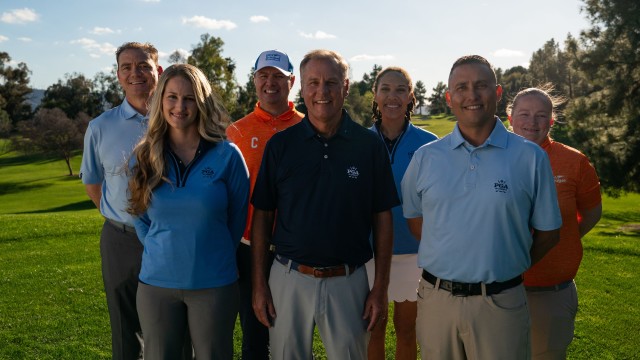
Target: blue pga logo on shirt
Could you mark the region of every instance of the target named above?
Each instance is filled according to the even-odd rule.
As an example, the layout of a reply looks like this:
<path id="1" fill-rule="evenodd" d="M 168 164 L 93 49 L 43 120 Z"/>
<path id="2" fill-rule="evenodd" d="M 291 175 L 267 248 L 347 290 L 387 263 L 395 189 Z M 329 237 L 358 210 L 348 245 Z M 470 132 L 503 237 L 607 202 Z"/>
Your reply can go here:
<path id="1" fill-rule="evenodd" d="M 203 177 L 208 178 L 213 178 L 215 172 L 214 171 L 212 168 L 207 166 L 208 167 L 203 168 L 201 172 L 203 176 Z"/>
<path id="2" fill-rule="evenodd" d="M 509 188 L 505 180 L 499 180 L 495 183 L 494 184 L 494 188 L 496 192 L 505 193 L 507 193 Z"/>
<path id="3" fill-rule="evenodd" d="M 359 177 L 359 172 L 357 168 L 358 167 L 352 166 L 347 169 L 347 174 L 349 178 L 356 179 Z"/>

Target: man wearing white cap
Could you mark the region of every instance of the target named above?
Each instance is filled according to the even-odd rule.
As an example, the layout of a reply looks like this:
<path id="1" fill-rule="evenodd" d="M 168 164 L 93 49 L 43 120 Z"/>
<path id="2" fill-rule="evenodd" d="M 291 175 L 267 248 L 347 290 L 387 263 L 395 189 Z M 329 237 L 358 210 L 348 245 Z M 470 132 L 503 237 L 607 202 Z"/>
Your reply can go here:
<path id="1" fill-rule="evenodd" d="M 293 67 L 287 55 L 279 50 L 269 50 L 261 53 L 257 59 L 255 65 L 254 81 L 258 101 L 253 111 L 227 128 L 226 132 L 228 139 L 236 144 L 240 149 L 244 157 L 249 170 L 252 194 L 260 166 L 265 146 L 267 142 L 275 133 L 300 122 L 304 115 L 295 110 L 293 102 L 288 99 L 290 91 L 294 83 Z M 247 223 L 242 240 L 237 252 L 237 262 L 239 270 L 239 281 L 241 296 L 240 318 L 243 334 L 242 359 L 268 359 L 269 354 L 268 347 L 268 328 L 263 325 L 256 319 L 252 306 L 251 267 L 251 255 L 250 248 L 251 224 L 253 213 L 253 206 L 249 205 Z"/>

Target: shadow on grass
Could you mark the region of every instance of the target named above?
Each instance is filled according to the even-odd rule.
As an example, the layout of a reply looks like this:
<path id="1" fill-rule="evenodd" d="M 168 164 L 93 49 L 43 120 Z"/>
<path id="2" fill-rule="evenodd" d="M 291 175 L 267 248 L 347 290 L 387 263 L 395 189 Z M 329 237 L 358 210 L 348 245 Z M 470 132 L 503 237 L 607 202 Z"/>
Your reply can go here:
<path id="1" fill-rule="evenodd" d="M 0 183 L 0 196 L 5 195 L 35 190 L 45 188 L 51 186 L 51 184 L 47 184 L 28 182 L 7 182 L 3 183 Z"/>
<path id="2" fill-rule="evenodd" d="M 640 257 L 640 251 L 634 249 L 624 248 L 617 248 L 600 246 L 586 245 L 584 247 L 585 250 L 611 255 L 617 255 L 635 257 Z"/>
<path id="3" fill-rule="evenodd" d="M 61 157 L 49 154 L 24 154 L 20 155 L 0 158 L 0 166 L 11 166 L 33 164 L 41 164 L 53 162 L 62 160 Z"/>
<path id="4" fill-rule="evenodd" d="M 77 211 L 84 210 L 95 209 L 95 206 L 91 200 L 82 201 L 57 207 L 41 210 L 21 212 L 17 214 L 32 214 L 51 213 L 56 212 Z"/>

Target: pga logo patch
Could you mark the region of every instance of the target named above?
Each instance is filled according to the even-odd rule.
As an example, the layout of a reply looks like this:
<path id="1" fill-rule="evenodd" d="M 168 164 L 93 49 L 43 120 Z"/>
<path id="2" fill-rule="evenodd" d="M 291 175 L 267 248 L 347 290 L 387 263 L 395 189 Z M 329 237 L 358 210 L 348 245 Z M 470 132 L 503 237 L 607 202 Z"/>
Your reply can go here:
<path id="1" fill-rule="evenodd" d="M 358 167 L 352 166 L 347 169 L 347 175 L 349 178 L 356 179 L 359 177 L 359 172 L 357 168 Z"/>

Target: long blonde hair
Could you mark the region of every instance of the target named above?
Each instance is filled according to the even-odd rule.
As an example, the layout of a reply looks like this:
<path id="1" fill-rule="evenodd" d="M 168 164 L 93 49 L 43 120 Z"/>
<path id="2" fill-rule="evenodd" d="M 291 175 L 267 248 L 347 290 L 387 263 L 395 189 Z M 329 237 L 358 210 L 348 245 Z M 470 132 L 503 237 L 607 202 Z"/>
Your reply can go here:
<path id="1" fill-rule="evenodd" d="M 127 211 L 134 215 L 141 215 L 149 206 L 152 199 L 152 191 L 163 182 L 172 183 L 166 176 L 165 148 L 169 126 L 163 115 L 162 100 L 167 83 L 172 77 L 181 76 L 190 82 L 193 88 L 198 110 L 198 115 L 196 119 L 198 132 L 201 137 L 208 142 L 217 143 L 225 139 L 225 128 L 230 123 L 230 119 L 220 99 L 213 91 L 204 73 L 196 67 L 188 64 L 175 64 L 166 69 L 160 77 L 157 88 L 152 97 L 149 112 L 149 124 L 146 134 L 136 146 L 131 157 L 135 162 L 129 182 L 130 199 Z"/>

